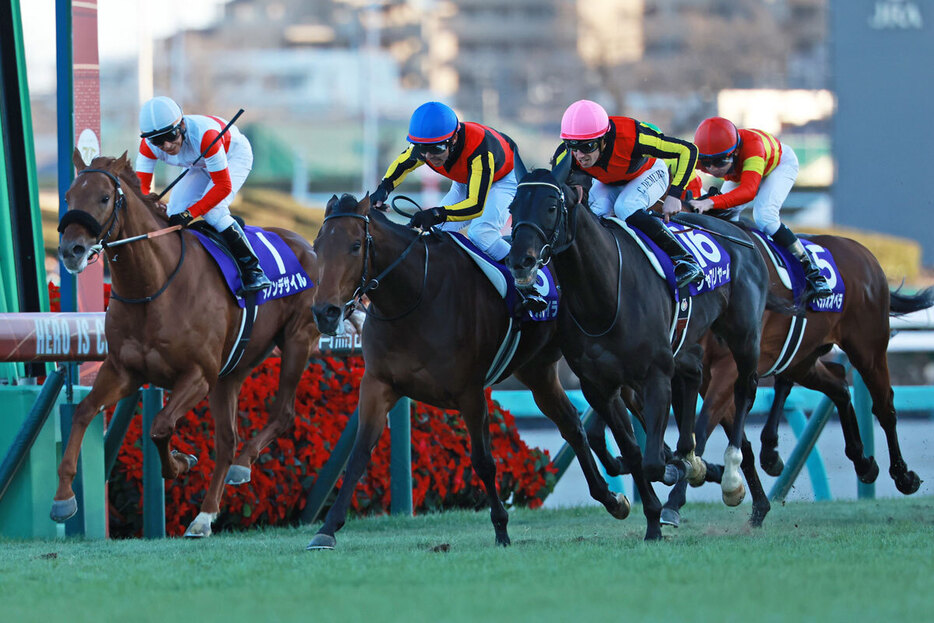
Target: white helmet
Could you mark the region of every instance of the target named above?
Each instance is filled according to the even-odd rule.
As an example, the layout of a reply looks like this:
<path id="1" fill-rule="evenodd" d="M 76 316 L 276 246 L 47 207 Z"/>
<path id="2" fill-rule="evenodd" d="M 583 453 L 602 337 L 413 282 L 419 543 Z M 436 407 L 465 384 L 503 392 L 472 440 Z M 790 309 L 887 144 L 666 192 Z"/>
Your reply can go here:
<path id="1" fill-rule="evenodd" d="M 182 110 L 175 101 L 168 97 L 158 96 L 149 100 L 142 106 L 139 116 L 139 125 L 141 133 L 141 137 L 146 138 L 164 133 L 178 125 L 182 117 Z"/>

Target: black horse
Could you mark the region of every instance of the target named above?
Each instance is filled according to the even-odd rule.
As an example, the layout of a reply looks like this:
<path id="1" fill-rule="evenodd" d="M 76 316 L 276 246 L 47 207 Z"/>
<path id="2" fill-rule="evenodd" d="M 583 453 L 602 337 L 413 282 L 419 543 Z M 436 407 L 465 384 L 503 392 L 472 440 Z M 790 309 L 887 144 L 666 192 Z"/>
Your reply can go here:
<path id="1" fill-rule="evenodd" d="M 714 218 L 682 214 L 684 220 L 716 234 L 731 257 L 729 283 L 693 297 L 693 315 L 676 358 L 673 353 L 670 334 L 675 308 L 665 282 L 654 271 L 637 242 L 619 227 L 606 224 L 576 202 L 576 195 L 564 184 L 569 170 L 565 163 L 552 171 L 537 169 L 523 178 L 511 208 L 513 242 L 508 262 L 518 284 L 528 284 L 536 268 L 550 261 L 562 284 L 564 298 L 558 320 L 561 348 L 571 368 L 580 378 L 585 398 L 613 431 L 621 448 L 629 448 L 627 420 L 618 399 L 621 387 L 633 387 L 641 398 L 647 436 L 643 470 L 650 480 L 671 484 L 685 477 L 695 486 L 705 481 L 704 465 L 694 454 L 694 422 L 697 397 L 702 378 L 702 350 L 697 341 L 710 329 L 725 340 L 734 356 L 739 372 L 734 388 L 736 424 L 727 449 L 722 480 L 723 502 L 737 506 L 746 494 L 739 471 L 744 419 L 756 393 L 761 318 L 767 302 L 768 272 L 764 262 L 743 230 Z M 663 437 L 671 405 L 678 421 L 680 436 L 673 460 L 666 460 Z M 654 494 L 643 500 L 657 520 L 661 506 Z"/>
<path id="2" fill-rule="evenodd" d="M 368 196 L 359 202 L 347 194 L 329 201 L 324 222 L 314 245 L 318 261 L 314 315 L 321 332 L 334 334 L 349 303 L 365 293 L 371 301 L 361 337 L 366 368 L 360 386 L 358 431 L 338 496 L 308 549 L 330 549 L 336 545 L 335 533 L 343 526 L 353 491 L 384 428 L 388 411 L 403 395 L 442 408 L 460 410 L 470 434 L 472 465 L 487 490 L 497 545 L 510 545 L 507 529 L 508 514 L 497 493 L 495 464 L 491 453 L 485 385 L 512 374 L 532 391 L 537 406 L 554 422 L 579 459 L 592 494 L 615 517 L 622 519 L 629 514 L 629 500 L 611 493 L 597 469 L 578 414 L 558 382 L 557 365 L 561 353 L 556 338 L 556 321 L 523 324 L 521 340 L 509 363 L 487 378 L 511 323 L 500 295 L 467 255 L 448 235 L 421 234 L 391 221 L 381 212 L 371 210 Z"/>

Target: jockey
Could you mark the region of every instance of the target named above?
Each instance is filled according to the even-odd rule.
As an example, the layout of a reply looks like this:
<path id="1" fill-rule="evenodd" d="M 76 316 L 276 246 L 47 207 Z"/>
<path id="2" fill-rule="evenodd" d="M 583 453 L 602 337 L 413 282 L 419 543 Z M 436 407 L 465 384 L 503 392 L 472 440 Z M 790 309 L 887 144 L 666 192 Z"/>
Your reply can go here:
<path id="1" fill-rule="evenodd" d="M 699 168 L 706 173 L 725 180 L 720 194 L 714 197 L 689 202 L 699 212 L 725 210 L 752 203 L 755 223 L 777 243 L 785 247 L 798 259 L 804 270 L 807 284 L 806 299 L 825 297 L 833 293 L 826 280 L 794 233 L 780 221 L 779 211 L 795 182 L 799 168 L 797 157 L 792 149 L 764 131 L 751 129 L 739 129 L 730 121 L 721 117 L 712 117 L 701 122 L 695 133 L 694 141 L 699 151 Z"/>
<path id="2" fill-rule="evenodd" d="M 509 216 L 508 209 L 516 193 L 517 183 L 513 163 L 519 159 L 517 146 L 509 137 L 481 124 L 470 122 L 460 122 L 452 108 L 438 102 L 427 102 L 416 109 L 411 117 L 408 135 L 409 146 L 389 167 L 371 199 L 374 207 L 381 208 L 389 195 L 411 171 L 425 164 L 441 175 L 452 180 L 451 188 L 441 201 L 442 206 L 419 211 L 412 216 L 408 226 L 426 229 L 439 224 L 441 230 L 458 231 L 468 222 L 467 237 L 479 248 L 496 261 L 503 261 L 511 249 L 500 233 Z"/>
<path id="3" fill-rule="evenodd" d="M 580 171 L 594 178 L 589 197 L 590 209 L 600 217 L 614 215 L 644 232 L 672 259 L 678 288 L 703 281 L 705 275 L 694 258 L 661 221 L 651 215 L 650 210 L 664 196 L 663 213 L 666 217 L 681 210 L 680 199 L 693 173 L 696 161 L 696 148 L 688 142 L 666 136 L 646 125 L 628 117 L 609 117 L 600 104 L 587 100 L 580 100 L 569 106 L 562 117 L 560 137 L 564 141 L 555 154 L 554 163 L 573 155 L 572 171 Z M 670 161 L 673 171 L 670 175 L 665 159 Z"/>
<path id="4" fill-rule="evenodd" d="M 249 141 L 234 125 L 218 140 L 199 162 L 195 162 L 206 148 L 216 139 L 227 122 L 219 117 L 196 115 L 184 115 L 176 102 L 166 96 L 151 98 L 142 107 L 139 117 L 141 139 L 136 164 L 137 175 L 144 195 L 149 194 L 156 162 L 160 160 L 170 165 L 190 168 L 188 173 L 172 190 L 167 208 L 170 225 L 186 226 L 199 215 L 223 236 L 234 256 L 242 274 L 241 293 L 264 290 L 271 285 L 259 264 L 258 259 L 239 223 L 230 215 L 229 206 L 246 179 L 252 167 L 253 155 Z"/>

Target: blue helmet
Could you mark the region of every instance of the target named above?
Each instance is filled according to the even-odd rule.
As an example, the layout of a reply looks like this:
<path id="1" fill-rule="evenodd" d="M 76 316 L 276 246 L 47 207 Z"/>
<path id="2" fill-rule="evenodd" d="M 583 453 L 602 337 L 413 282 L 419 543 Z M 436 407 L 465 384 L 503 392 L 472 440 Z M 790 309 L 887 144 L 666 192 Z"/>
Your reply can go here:
<path id="1" fill-rule="evenodd" d="M 409 124 L 408 141 L 414 143 L 430 144 L 445 141 L 456 133 L 459 123 L 456 114 L 449 106 L 439 102 L 431 101 L 421 105 L 413 113 Z"/>

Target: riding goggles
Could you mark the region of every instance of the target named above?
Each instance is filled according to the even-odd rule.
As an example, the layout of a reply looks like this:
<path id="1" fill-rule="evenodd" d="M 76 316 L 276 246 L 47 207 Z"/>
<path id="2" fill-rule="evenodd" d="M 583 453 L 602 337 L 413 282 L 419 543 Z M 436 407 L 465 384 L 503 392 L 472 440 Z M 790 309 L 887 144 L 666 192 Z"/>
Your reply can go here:
<path id="1" fill-rule="evenodd" d="M 600 146 L 600 139 L 593 139 L 589 140 L 566 140 L 565 143 L 570 150 L 586 154 L 596 151 Z"/>
<path id="2" fill-rule="evenodd" d="M 732 161 L 732 154 L 727 155 L 709 156 L 701 156 L 698 160 L 700 166 L 706 169 L 715 168 L 720 168 L 731 163 Z"/>
<path id="3" fill-rule="evenodd" d="M 450 146 L 450 141 L 444 141 L 437 143 L 426 144 L 420 143 L 413 143 L 414 151 L 417 155 L 439 155 L 445 152 Z"/>
<path id="4" fill-rule="evenodd" d="M 165 132 L 154 136 L 148 137 L 148 140 L 154 145 L 158 147 L 168 142 L 174 142 L 182 134 L 182 130 L 179 124 Z"/>

